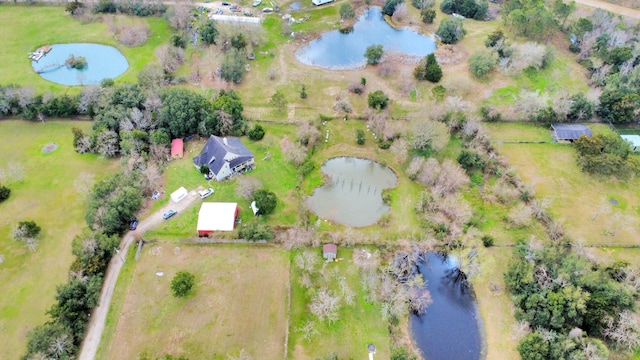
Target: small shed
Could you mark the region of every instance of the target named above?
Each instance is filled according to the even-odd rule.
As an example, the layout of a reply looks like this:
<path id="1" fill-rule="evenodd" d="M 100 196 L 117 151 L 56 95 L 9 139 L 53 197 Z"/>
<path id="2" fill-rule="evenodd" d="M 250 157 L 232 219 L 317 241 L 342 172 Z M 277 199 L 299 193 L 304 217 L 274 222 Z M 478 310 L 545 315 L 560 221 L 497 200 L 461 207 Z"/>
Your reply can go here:
<path id="1" fill-rule="evenodd" d="M 187 188 L 181 187 L 175 191 L 170 195 L 171 199 L 174 203 L 177 203 L 185 198 L 188 194 L 188 193 L 186 189 Z"/>
<path id="2" fill-rule="evenodd" d="M 174 159 L 179 159 L 183 158 L 184 150 L 184 144 L 182 139 L 178 138 L 172 140 L 171 145 L 171 158 Z"/>
<path id="3" fill-rule="evenodd" d="M 623 139 L 630 143 L 630 144 L 632 151 L 636 152 L 636 151 L 640 150 L 640 135 L 620 135 L 622 139 Z"/>
<path id="4" fill-rule="evenodd" d="M 326 244 L 324 245 L 323 246 L 323 258 L 327 259 L 328 260 L 335 260 L 337 256 L 337 245 L 333 244 Z"/>
<path id="5" fill-rule="evenodd" d="M 551 125 L 552 137 L 556 142 L 563 141 L 567 141 L 572 142 L 576 140 L 581 136 L 584 135 L 588 137 L 592 137 L 592 132 L 590 128 L 586 125 L 574 124 L 555 124 Z"/>
<path id="6" fill-rule="evenodd" d="M 203 202 L 198 215 L 197 230 L 198 236 L 207 236 L 215 231 L 234 231 L 235 226 L 239 211 L 237 203 L 217 202 Z"/>

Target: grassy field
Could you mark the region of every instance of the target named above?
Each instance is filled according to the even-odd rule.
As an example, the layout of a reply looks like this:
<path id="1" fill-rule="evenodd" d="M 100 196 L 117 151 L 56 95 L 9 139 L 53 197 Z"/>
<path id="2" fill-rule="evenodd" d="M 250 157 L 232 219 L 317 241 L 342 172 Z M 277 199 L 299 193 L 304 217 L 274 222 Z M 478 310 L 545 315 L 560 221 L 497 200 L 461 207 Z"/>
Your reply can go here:
<path id="1" fill-rule="evenodd" d="M 326 284 L 329 290 L 339 294 L 340 290 L 338 279 L 342 278 L 346 279 L 347 286 L 355 293 L 353 305 L 345 304 L 342 299 L 338 319 L 335 323 L 322 322 L 309 312 L 308 305 L 311 301 L 313 289 L 306 289 L 299 283 L 303 272 L 292 263 L 291 295 L 292 301 L 288 355 L 288 359 L 321 359 L 334 352 L 341 359 L 354 359 L 366 356 L 366 345 L 372 343 L 376 345 L 376 358 L 390 359 L 389 340 L 387 334 L 387 321 L 383 320 L 379 306 L 365 302 L 365 295 L 362 290 L 361 281 L 357 266 L 351 261 L 352 250 L 340 247 L 338 255 L 343 261 L 327 263 L 325 269 L 331 276 L 323 278 L 319 271 L 324 263 L 319 262 L 312 273 L 311 278 L 312 284 Z M 305 340 L 297 329 L 303 327 L 307 321 L 315 321 L 317 333 L 308 340 Z M 321 249 L 314 249 L 318 256 L 321 257 Z M 292 261 L 296 254 L 295 252 L 291 254 Z"/>
<path id="2" fill-rule="evenodd" d="M 143 45 L 135 47 L 126 47 L 117 41 L 104 22 L 98 21 L 84 24 L 68 15 L 61 6 L 32 5 L 12 5 L 5 3 L 0 5 L 0 36 L 2 40 L 3 50 L 0 54 L 0 63 L 4 64 L 0 70 L 1 85 L 16 84 L 33 88 L 39 93 L 50 92 L 63 93 L 67 91 L 76 92 L 82 87 L 68 87 L 47 81 L 34 72 L 31 66 L 31 62 L 25 55 L 43 45 L 61 43 L 88 42 L 114 46 L 123 53 L 129 63 L 129 69 L 116 81 L 136 82 L 138 73 L 146 64 L 156 60 L 154 50 L 169 38 L 171 31 L 165 20 L 161 18 L 144 18 L 150 29 L 150 39 Z"/>
<path id="3" fill-rule="evenodd" d="M 49 318 L 44 312 L 54 303 L 55 287 L 65 281 L 68 269 L 72 261 L 71 242 L 74 236 L 86 227 L 84 218 L 85 196 L 76 189 L 74 182 L 82 177 L 94 182 L 114 171 L 116 167 L 115 162 L 98 158 L 94 155 L 79 155 L 73 149 L 71 128 L 75 126 L 90 131 L 91 123 L 74 121 L 49 121 L 45 124 L 24 121 L 2 120 L 0 124 L 0 153 L 4 154 L 0 159 L 0 172 L 8 175 L 7 168 L 16 165 L 23 169 L 23 182 L 16 182 L 9 179 L 0 180 L 12 189 L 11 197 L 0 205 L 0 257 L 0 285 L 3 290 L 0 299 L 0 347 L 4 348 L 2 358 L 17 359 L 25 349 L 27 331 Z M 12 227 L 23 220 L 34 220 L 42 229 L 39 245 L 36 252 L 30 252 L 23 244 L 13 240 L 11 236 Z M 58 149 L 49 153 L 43 153 L 42 148 L 49 143 L 57 143 Z"/>
<path id="4" fill-rule="evenodd" d="M 581 172 L 576 162 L 576 154 L 571 145 L 554 143 L 534 144 L 501 143 L 501 139 L 517 137 L 516 131 L 522 139 L 542 139 L 540 127 L 534 125 L 510 124 L 488 124 L 487 127 L 498 146 L 499 153 L 505 156 L 524 181 L 534 186 L 537 199 L 550 201 L 549 210 L 555 218 L 563 221 L 568 234 L 573 241 L 579 241 L 589 244 L 639 244 L 640 230 L 636 225 L 640 214 L 640 201 L 639 180 L 618 181 L 614 179 L 592 176 Z M 594 132 L 608 132 L 605 126 L 591 126 Z"/>
<path id="5" fill-rule="evenodd" d="M 289 262 L 286 252 L 272 247 L 239 246 L 182 246 L 178 248 L 170 243 L 161 242 L 144 248 L 140 261 L 130 262 L 131 266 L 120 278 L 120 282 L 112 308 L 118 310 L 117 314 L 110 313 L 106 331 L 97 359 L 133 359 L 145 356 L 154 359 L 164 354 L 183 355 L 191 359 L 227 359 L 229 355 L 236 356 L 243 350 L 253 358 L 272 359 L 282 358 L 285 343 L 289 277 Z M 196 275 L 194 291 L 185 299 L 176 299 L 171 295 L 170 283 L 176 271 L 190 271 Z M 162 277 L 156 275 L 157 270 L 165 273 Z"/>

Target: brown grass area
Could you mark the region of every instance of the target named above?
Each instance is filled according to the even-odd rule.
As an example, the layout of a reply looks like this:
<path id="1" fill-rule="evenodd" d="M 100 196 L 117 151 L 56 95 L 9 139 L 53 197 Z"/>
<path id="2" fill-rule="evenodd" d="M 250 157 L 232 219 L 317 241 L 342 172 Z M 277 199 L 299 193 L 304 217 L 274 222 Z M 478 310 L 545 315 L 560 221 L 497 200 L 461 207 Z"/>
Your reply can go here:
<path id="1" fill-rule="evenodd" d="M 516 359 L 520 357 L 516 349 L 517 341 L 512 338 L 512 331 L 515 321 L 513 315 L 513 305 L 508 295 L 505 291 L 504 276 L 512 251 L 511 247 L 492 247 L 481 250 L 480 256 L 481 272 L 480 277 L 474 280 L 474 289 L 477 299 L 480 313 L 483 319 L 485 332 L 484 338 L 488 346 L 486 350 L 486 359 L 498 360 Z M 492 291 L 490 287 L 492 283 L 498 284 L 502 291 Z"/>
<path id="2" fill-rule="evenodd" d="M 242 349 L 253 358 L 272 359 L 282 358 L 283 353 L 287 322 L 287 290 L 289 282 L 289 263 L 285 252 L 271 247 L 248 247 L 221 246 L 209 247 L 183 246 L 178 249 L 172 244 L 160 243 L 145 248 L 135 270 L 117 323 L 114 337 L 108 348 L 107 359 L 134 359 L 143 354 L 156 358 L 166 353 L 185 356 L 191 359 L 213 358 L 239 354 Z M 197 275 L 193 293 L 184 299 L 176 299 L 171 295 L 170 283 L 174 275 L 183 269 Z M 155 275 L 157 271 L 164 271 L 164 276 L 160 277 Z"/>

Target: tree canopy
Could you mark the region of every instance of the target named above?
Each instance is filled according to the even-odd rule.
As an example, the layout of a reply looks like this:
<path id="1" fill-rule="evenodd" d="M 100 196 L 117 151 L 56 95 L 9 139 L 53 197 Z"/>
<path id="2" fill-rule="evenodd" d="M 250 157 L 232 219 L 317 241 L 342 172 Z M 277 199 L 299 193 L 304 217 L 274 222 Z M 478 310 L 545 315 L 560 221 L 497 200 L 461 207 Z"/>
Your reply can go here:
<path id="1" fill-rule="evenodd" d="M 383 47 L 382 45 L 372 45 L 368 47 L 367 48 L 364 55 L 367 60 L 367 64 L 371 65 L 375 65 L 379 63 L 381 60 L 384 52 Z"/>
<path id="2" fill-rule="evenodd" d="M 254 198 L 256 203 L 256 207 L 259 209 L 257 214 L 263 215 L 267 215 L 272 213 L 275 209 L 277 205 L 277 199 L 276 194 L 272 192 L 264 189 L 259 189 L 254 192 Z"/>

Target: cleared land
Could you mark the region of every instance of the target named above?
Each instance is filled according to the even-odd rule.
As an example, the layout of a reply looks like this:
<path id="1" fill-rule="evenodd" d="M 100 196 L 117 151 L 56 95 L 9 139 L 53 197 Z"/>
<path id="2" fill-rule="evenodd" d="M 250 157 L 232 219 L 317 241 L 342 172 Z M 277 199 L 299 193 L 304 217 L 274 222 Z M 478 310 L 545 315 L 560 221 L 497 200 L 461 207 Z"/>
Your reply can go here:
<path id="1" fill-rule="evenodd" d="M 289 284 L 289 263 L 286 252 L 272 247 L 204 246 L 176 246 L 169 243 L 158 243 L 145 248 L 139 261 L 119 279 L 126 285 L 123 304 L 119 308 L 114 297 L 114 305 L 118 312 L 117 321 L 107 322 L 106 333 L 112 341 L 100 348 L 97 359 L 133 359 L 143 355 L 153 358 L 166 354 L 183 355 L 191 359 L 226 359 L 228 355 L 237 355 L 243 350 L 254 358 L 274 359 L 282 358 L 286 333 L 287 291 Z M 170 282 L 176 272 L 185 270 L 196 274 L 196 283 L 192 294 L 183 299 L 176 299 L 171 295 Z M 157 271 L 163 271 L 165 276 L 156 276 Z"/>
<path id="2" fill-rule="evenodd" d="M 640 181 L 636 178 L 626 181 L 622 181 L 594 176 L 581 172 L 576 162 L 576 152 L 570 144 L 547 143 L 541 144 L 524 144 L 499 142 L 503 139 L 515 140 L 519 138 L 523 141 L 543 138 L 541 127 L 534 125 L 512 124 L 488 124 L 487 128 L 498 145 L 499 153 L 505 156 L 524 181 L 534 186 L 537 198 L 549 201 L 549 209 L 554 218 L 563 221 L 569 237 L 574 241 L 592 245 L 639 245 L 640 231 L 637 225 L 640 214 Z M 592 126 L 595 132 L 608 130 L 604 126 Z"/>
<path id="3" fill-rule="evenodd" d="M 5 180 L 0 175 L 0 182 L 7 184 L 12 190 L 11 197 L 0 205 L 0 258 L 0 285 L 3 290 L 0 299 L 0 346 L 3 350 L 2 358 L 17 359 L 24 352 L 27 332 L 48 318 L 45 312 L 54 303 L 55 287 L 65 281 L 69 267 L 73 259 L 71 252 L 71 240 L 86 226 L 84 221 L 85 195 L 80 190 L 114 171 L 117 162 L 101 159 L 94 155 L 79 155 L 73 149 L 71 128 L 75 126 L 89 132 L 92 123 L 75 121 L 49 121 L 45 124 L 25 121 L 3 120 L 0 124 L 0 153 L 4 154 L 0 159 L 0 173 L 4 174 Z M 30 252 L 25 245 L 11 238 L 12 227 L 23 220 L 34 220 L 42 229 L 39 245 L 36 252 Z M 23 181 L 17 182 L 9 179 L 9 166 L 17 166 L 22 169 Z M 58 144 L 58 148 L 50 153 L 43 153 L 43 147 L 50 143 Z"/>

